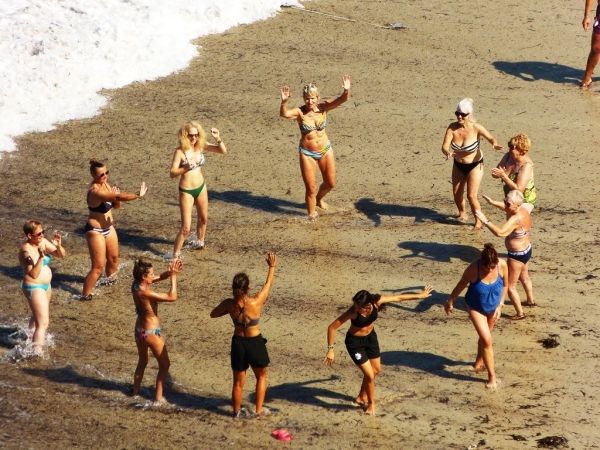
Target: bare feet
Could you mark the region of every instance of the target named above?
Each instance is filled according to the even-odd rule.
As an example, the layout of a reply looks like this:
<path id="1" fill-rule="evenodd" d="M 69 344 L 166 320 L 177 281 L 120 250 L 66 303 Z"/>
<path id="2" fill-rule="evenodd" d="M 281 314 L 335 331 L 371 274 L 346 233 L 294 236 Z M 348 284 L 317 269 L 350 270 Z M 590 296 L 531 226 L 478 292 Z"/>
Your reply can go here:
<path id="1" fill-rule="evenodd" d="M 374 403 L 368 403 L 368 405 L 366 409 L 365 410 L 365 414 L 370 415 L 375 415 L 375 410 Z"/>
<path id="2" fill-rule="evenodd" d="M 318 207 L 324 210 L 327 210 L 329 206 L 323 199 L 322 199 L 318 201 L 317 204 Z"/>
<path id="3" fill-rule="evenodd" d="M 487 370 L 484 364 L 476 364 L 472 367 L 474 367 L 474 372 L 479 373 L 484 372 Z"/>
<path id="4" fill-rule="evenodd" d="M 316 211 L 312 214 L 309 214 L 308 217 L 308 221 L 311 222 L 316 221 L 319 216 L 319 215 Z"/>
<path id="5" fill-rule="evenodd" d="M 525 315 L 523 314 L 517 314 L 515 315 L 510 317 L 507 319 L 515 321 L 524 319 L 525 317 Z"/>
<path id="6" fill-rule="evenodd" d="M 592 84 L 592 80 L 586 81 L 588 82 L 582 81 L 582 82 L 579 87 L 581 88 L 579 89 L 585 89 L 583 90 L 590 88 Z"/>
<path id="7" fill-rule="evenodd" d="M 356 403 L 361 407 L 364 409 L 368 406 L 368 399 L 362 398 L 359 396 L 355 399 L 355 403 Z"/>
<path id="8" fill-rule="evenodd" d="M 500 379 L 492 379 L 494 380 L 489 380 L 487 384 L 486 382 L 486 389 L 492 390 L 496 390 L 501 381 Z"/>
<path id="9" fill-rule="evenodd" d="M 458 216 L 457 220 L 460 222 L 465 223 L 468 221 L 468 217 L 465 215 L 462 215 Z"/>
<path id="10" fill-rule="evenodd" d="M 481 222 L 478 224 L 476 223 L 473 227 L 471 231 L 473 231 L 473 232 L 482 230 L 483 226 Z"/>

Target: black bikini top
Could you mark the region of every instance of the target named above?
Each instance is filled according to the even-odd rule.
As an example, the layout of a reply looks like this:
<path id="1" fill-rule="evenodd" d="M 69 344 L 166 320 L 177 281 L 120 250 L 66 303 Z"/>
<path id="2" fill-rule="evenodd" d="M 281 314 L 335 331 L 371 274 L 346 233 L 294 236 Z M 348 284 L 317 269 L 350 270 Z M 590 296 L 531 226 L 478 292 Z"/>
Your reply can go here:
<path id="1" fill-rule="evenodd" d="M 113 208 L 113 203 L 111 202 L 101 202 L 101 204 L 95 207 L 90 207 L 88 204 L 88 207 L 89 211 L 94 212 L 105 214 Z M 92 190 L 88 191 L 88 198 L 89 200 L 89 195 L 91 191 Z"/>
<path id="2" fill-rule="evenodd" d="M 378 312 L 377 308 L 373 305 L 372 313 L 367 317 L 362 316 L 358 311 L 356 319 L 351 319 L 351 324 L 358 328 L 363 328 L 368 326 L 372 324 L 378 317 Z"/>

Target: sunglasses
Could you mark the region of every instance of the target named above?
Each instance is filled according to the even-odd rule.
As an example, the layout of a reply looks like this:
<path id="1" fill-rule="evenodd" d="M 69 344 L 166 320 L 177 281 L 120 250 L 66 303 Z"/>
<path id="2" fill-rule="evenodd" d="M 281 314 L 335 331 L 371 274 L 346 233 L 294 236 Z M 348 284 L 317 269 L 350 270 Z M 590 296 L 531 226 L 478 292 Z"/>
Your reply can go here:
<path id="1" fill-rule="evenodd" d="M 192 139 L 193 138 L 198 138 L 199 134 L 188 134 L 188 138 Z"/>
<path id="2" fill-rule="evenodd" d="M 35 237 L 40 237 L 45 234 L 45 230 L 43 230 L 38 233 L 32 235 Z"/>
<path id="3" fill-rule="evenodd" d="M 107 170 L 106 172 L 99 174 L 98 173 L 98 177 L 102 177 L 107 176 L 109 175 L 109 171 Z"/>
<path id="4" fill-rule="evenodd" d="M 470 113 L 464 113 L 457 111 L 455 113 L 456 117 L 466 118 Z"/>

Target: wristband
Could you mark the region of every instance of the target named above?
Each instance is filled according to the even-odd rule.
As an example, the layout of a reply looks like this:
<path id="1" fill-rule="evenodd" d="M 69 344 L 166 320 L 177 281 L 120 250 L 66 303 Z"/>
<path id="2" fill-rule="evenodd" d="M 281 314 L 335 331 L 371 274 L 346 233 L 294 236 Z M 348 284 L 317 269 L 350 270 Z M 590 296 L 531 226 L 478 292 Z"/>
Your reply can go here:
<path id="1" fill-rule="evenodd" d="M 483 225 L 486 226 L 491 222 L 489 220 L 485 222 L 484 221 Z"/>
<path id="2" fill-rule="evenodd" d="M 334 349 L 334 345 L 328 345 L 328 350 L 333 350 Z"/>

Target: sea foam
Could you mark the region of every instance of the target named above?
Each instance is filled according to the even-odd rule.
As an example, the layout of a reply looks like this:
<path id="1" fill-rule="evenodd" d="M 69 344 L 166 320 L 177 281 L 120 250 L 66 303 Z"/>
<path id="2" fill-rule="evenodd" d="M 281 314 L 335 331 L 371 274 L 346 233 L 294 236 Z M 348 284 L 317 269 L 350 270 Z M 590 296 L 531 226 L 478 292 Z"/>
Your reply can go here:
<path id="1" fill-rule="evenodd" d="M 16 144 L 12 138 L 30 132 L 41 132 L 53 129 L 54 124 L 74 119 L 92 117 L 107 103 L 107 98 L 97 93 L 103 89 L 116 89 L 136 81 L 152 80 L 185 68 L 198 53 L 198 47 L 192 44 L 191 40 L 205 35 L 219 33 L 237 25 L 250 23 L 273 16 L 282 5 L 301 6 L 298 1 L 288 0 L 12 0 L 1 0 L 0 5 L 0 116 L 0 152 L 16 150 Z"/>

